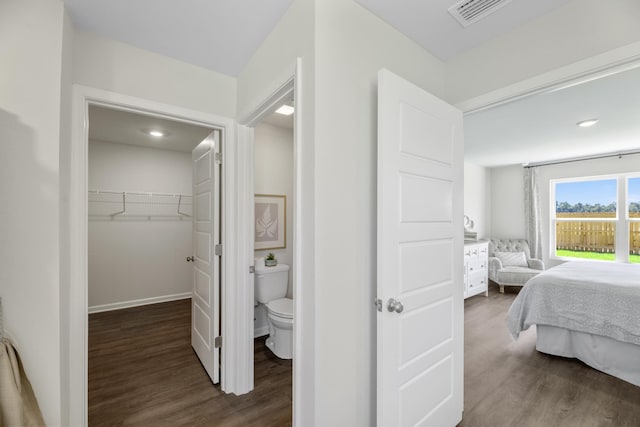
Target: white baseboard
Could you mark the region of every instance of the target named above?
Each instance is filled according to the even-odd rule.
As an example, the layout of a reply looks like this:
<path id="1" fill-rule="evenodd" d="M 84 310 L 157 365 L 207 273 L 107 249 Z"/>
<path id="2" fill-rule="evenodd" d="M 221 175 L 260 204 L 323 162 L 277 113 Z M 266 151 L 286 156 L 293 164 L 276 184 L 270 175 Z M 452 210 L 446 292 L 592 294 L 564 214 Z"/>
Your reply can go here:
<path id="1" fill-rule="evenodd" d="M 268 325 L 266 325 L 264 326 L 259 328 L 255 328 L 254 331 L 254 338 L 255 338 L 268 335 L 269 334 Z"/>
<path id="2" fill-rule="evenodd" d="M 107 304 L 88 307 L 88 312 L 89 314 L 102 312 L 116 310 L 133 307 L 178 300 L 190 298 L 192 297 L 192 292 L 187 292 L 185 293 L 177 294 L 154 297 L 142 299 Z"/>

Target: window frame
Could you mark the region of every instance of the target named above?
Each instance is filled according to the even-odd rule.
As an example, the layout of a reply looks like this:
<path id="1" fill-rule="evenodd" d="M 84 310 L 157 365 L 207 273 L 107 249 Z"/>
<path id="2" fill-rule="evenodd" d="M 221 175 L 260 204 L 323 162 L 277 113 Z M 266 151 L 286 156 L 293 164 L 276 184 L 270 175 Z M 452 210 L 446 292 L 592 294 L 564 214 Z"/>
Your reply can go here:
<path id="1" fill-rule="evenodd" d="M 551 179 L 549 181 L 549 259 L 561 261 L 586 261 L 630 263 L 630 222 L 640 222 L 640 218 L 631 218 L 629 214 L 629 207 L 630 203 L 628 191 L 628 183 L 629 179 L 640 178 L 640 172 L 631 173 L 609 174 L 604 175 Z M 565 257 L 556 255 L 557 244 L 556 237 L 557 222 L 576 221 L 569 218 L 556 218 L 556 185 L 561 183 L 610 180 L 614 178 L 617 182 L 616 211 L 615 217 L 611 218 L 581 218 L 580 221 L 589 222 L 615 222 L 615 239 L 614 243 L 615 251 L 615 257 L 613 261 L 605 260 L 593 260 L 581 258 Z"/>

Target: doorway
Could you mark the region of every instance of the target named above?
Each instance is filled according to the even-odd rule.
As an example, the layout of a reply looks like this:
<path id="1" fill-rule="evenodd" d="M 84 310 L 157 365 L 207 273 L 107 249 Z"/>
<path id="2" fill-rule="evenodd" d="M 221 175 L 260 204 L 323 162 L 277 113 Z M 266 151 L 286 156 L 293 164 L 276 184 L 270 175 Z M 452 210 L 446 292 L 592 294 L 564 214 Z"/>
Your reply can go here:
<path id="1" fill-rule="evenodd" d="M 161 391 L 164 395 L 180 391 L 182 378 L 166 375 L 167 366 L 173 366 L 189 378 L 189 384 L 210 383 L 203 378 L 208 376 L 214 384 L 219 382 L 219 348 L 213 344 L 220 334 L 220 258 L 213 249 L 220 244 L 220 167 L 216 153 L 221 153 L 220 130 L 98 105 L 88 106 L 88 281 L 88 418 L 91 425 L 122 423 L 134 416 L 153 424 L 160 403 L 151 390 Z M 180 401 L 181 392 L 170 400 Z M 189 329 L 181 328 L 185 321 Z"/>
<path id="2" fill-rule="evenodd" d="M 70 319 L 69 341 L 70 381 L 70 417 L 72 425 L 86 425 L 88 420 L 88 375 L 87 362 L 88 340 L 88 317 L 89 295 L 88 288 L 89 266 L 87 260 L 89 245 L 88 233 L 89 227 L 89 177 L 88 173 L 89 157 L 89 130 L 87 126 L 90 107 L 105 107 L 109 109 L 138 113 L 158 119 L 172 120 L 179 123 L 218 130 L 221 141 L 233 141 L 235 133 L 232 120 L 187 109 L 81 86 L 74 86 L 74 111 L 72 127 L 70 194 L 70 268 L 73 273 L 71 277 L 69 299 Z M 179 196 L 169 204 L 153 205 L 154 209 L 176 209 L 170 215 L 187 218 L 188 198 Z M 222 200 L 236 196 L 234 192 L 225 191 L 225 183 L 235 170 L 233 150 L 229 150 L 230 167 L 223 171 L 220 178 Z M 224 273 L 236 268 L 231 259 L 223 259 L 220 279 L 223 288 L 226 278 Z M 221 391 L 225 393 L 233 392 L 235 384 L 232 380 L 225 380 L 225 367 L 223 362 Z M 219 232 L 222 245 L 235 236 L 235 230 L 227 227 Z M 220 214 L 222 222 L 234 212 L 228 204 L 222 202 Z M 190 250 L 178 258 L 181 266 L 187 265 L 186 257 L 192 254 Z M 131 213 L 135 205 L 131 203 L 134 195 L 130 195 L 128 208 Z M 221 309 L 225 307 L 225 295 L 223 291 L 220 299 Z M 139 203 L 137 208 L 149 208 L 148 203 Z M 124 196 L 123 211 L 127 209 L 127 196 Z M 149 194 L 135 194 L 136 197 L 149 198 Z M 190 219 L 181 223 L 190 229 Z M 161 216 L 163 212 L 155 212 L 153 216 Z M 185 296 L 179 292 L 172 297 Z M 165 192 L 158 189 L 153 189 L 159 194 Z M 233 252 L 233 243 L 227 247 Z M 171 193 L 161 195 L 167 199 Z M 234 350 L 230 347 L 221 352 Z M 152 299 L 145 302 L 160 302 Z M 189 188 L 191 179 L 189 171 Z M 233 379 L 232 374 L 226 377 Z"/>
<path id="3" fill-rule="evenodd" d="M 293 93 L 271 108 L 271 112 L 254 126 L 253 163 L 254 213 L 254 286 L 255 292 L 254 315 L 254 376 L 257 388 L 259 383 L 265 376 L 282 385 L 279 393 L 273 395 L 273 404 L 287 406 L 291 423 L 292 392 L 293 334 L 294 323 L 293 308 L 295 301 L 293 297 L 295 264 L 293 258 L 295 244 L 293 231 L 294 181 L 294 106 Z M 266 365 L 265 361 L 270 361 L 271 365 Z"/>

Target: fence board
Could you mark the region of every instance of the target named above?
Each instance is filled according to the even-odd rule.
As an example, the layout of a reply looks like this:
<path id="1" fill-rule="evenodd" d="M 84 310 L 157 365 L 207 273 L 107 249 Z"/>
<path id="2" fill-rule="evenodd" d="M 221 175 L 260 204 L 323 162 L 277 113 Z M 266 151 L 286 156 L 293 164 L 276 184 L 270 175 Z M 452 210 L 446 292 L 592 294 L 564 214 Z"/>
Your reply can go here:
<path id="1" fill-rule="evenodd" d="M 578 220 L 572 221 L 556 221 L 556 248 L 566 250 L 611 253 L 615 253 L 615 236 L 616 222 L 603 219 L 603 221 L 582 221 Z M 630 254 L 640 254 L 640 222 L 632 220 L 629 224 L 629 232 Z M 557 218 L 610 218 L 612 213 L 558 213 Z M 636 212 L 629 215 L 633 218 L 640 217 Z"/>

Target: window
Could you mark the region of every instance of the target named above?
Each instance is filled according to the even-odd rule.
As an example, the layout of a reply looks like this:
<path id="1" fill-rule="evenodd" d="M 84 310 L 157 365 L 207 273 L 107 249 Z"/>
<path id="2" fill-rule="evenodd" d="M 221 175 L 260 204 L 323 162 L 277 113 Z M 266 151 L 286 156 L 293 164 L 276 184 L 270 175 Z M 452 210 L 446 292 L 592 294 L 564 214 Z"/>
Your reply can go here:
<path id="1" fill-rule="evenodd" d="M 630 257 L 629 261 L 633 263 L 640 263 L 640 177 L 634 177 L 632 178 L 628 178 L 627 185 L 628 216 L 629 232 L 629 249 Z"/>
<path id="2" fill-rule="evenodd" d="M 552 255 L 563 258 L 578 258 L 611 261 L 640 263 L 640 177 L 621 175 L 615 176 L 584 178 L 568 180 L 551 180 L 550 191 L 552 205 L 551 220 Z"/>

